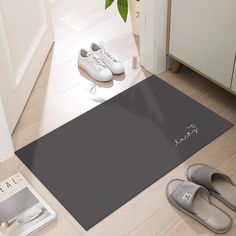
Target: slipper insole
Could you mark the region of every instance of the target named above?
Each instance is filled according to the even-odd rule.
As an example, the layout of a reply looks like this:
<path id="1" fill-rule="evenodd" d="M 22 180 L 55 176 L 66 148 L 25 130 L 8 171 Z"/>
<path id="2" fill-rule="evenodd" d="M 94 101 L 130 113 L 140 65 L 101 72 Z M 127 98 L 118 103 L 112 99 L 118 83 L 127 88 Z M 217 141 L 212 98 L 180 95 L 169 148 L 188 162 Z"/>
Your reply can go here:
<path id="1" fill-rule="evenodd" d="M 213 228 L 217 230 L 222 230 L 220 229 L 224 228 L 230 224 L 230 220 L 228 216 L 223 212 L 219 209 L 213 205 L 209 204 L 209 202 L 205 199 L 199 195 L 195 197 L 193 204 L 193 210 L 200 218 L 204 220 L 204 222 L 208 224 L 211 228 Z"/>
<path id="2" fill-rule="evenodd" d="M 212 181 L 213 183 L 213 185 L 218 192 L 223 196 L 225 200 L 231 204 L 236 208 L 236 187 L 225 180 L 223 177 L 217 175 L 215 176 L 214 176 Z"/>

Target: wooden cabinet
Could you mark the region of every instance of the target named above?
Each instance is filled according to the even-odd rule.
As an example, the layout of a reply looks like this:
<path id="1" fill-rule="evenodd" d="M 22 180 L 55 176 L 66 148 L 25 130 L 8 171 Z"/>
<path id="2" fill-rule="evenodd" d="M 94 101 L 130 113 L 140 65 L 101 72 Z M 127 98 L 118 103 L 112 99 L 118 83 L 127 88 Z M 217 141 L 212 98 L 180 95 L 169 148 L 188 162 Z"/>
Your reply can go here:
<path id="1" fill-rule="evenodd" d="M 168 53 L 173 57 L 220 84 L 226 88 L 230 89 L 232 82 L 232 74 L 236 49 L 236 29 L 235 25 L 236 21 L 236 0 L 170 0 L 170 23 L 169 46 Z M 236 90 L 235 74 L 234 76 L 234 90 Z"/>

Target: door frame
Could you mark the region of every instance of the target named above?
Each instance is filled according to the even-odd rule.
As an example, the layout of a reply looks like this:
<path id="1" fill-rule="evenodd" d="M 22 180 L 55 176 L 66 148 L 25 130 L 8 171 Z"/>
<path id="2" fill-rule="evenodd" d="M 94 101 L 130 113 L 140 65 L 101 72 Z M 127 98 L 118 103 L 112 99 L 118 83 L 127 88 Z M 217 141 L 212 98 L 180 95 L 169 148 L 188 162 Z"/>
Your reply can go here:
<path id="1" fill-rule="evenodd" d="M 167 54 L 167 43 L 168 39 L 167 35 L 168 31 L 168 0 L 150 0 L 146 1 L 141 1 L 141 23 L 140 46 L 140 56 L 141 64 L 145 69 L 154 74 L 158 74 L 163 72 L 167 70 L 171 62 Z"/>
<path id="2" fill-rule="evenodd" d="M 3 108 L 1 96 L 0 98 L 0 162 L 1 162 L 13 156 L 14 154 L 14 150 L 12 142 L 12 139 L 9 130 L 6 118 L 5 112 Z"/>

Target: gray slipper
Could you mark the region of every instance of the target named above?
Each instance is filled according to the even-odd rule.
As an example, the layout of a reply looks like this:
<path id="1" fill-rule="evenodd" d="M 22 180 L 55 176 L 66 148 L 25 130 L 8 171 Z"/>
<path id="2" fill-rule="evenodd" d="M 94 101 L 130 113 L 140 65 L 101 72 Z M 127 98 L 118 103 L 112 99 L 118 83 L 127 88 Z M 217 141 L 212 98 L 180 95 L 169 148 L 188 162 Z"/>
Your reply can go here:
<path id="1" fill-rule="evenodd" d="M 169 182 L 166 189 L 167 198 L 172 204 L 180 210 L 189 215 L 216 233 L 224 233 L 231 229 L 232 223 L 232 218 L 225 212 L 221 209 L 216 206 L 210 201 L 209 194 L 206 188 L 191 182 L 178 179 L 176 179 Z"/>
<path id="2" fill-rule="evenodd" d="M 208 165 L 204 164 L 194 164 L 189 167 L 187 171 L 187 176 L 188 180 L 196 183 L 203 186 L 208 189 L 209 193 L 217 198 L 227 205 L 235 211 L 236 211 L 236 185 L 232 182 L 231 178 L 218 170 Z"/>

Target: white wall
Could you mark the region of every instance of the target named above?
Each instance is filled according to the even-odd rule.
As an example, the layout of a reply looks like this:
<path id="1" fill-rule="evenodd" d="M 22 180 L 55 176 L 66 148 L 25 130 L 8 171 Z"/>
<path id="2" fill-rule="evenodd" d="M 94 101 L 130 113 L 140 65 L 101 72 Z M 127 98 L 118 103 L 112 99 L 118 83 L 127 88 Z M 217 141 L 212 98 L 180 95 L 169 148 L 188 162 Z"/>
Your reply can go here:
<path id="1" fill-rule="evenodd" d="M 14 151 L 11 138 L 8 127 L 6 119 L 4 110 L 2 104 L 1 97 L 0 99 L 0 162 L 8 158 L 13 156 L 14 155 Z"/>
<path id="2" fill-rule="evenodd" d="M 141 2 L 141 30 L 140 47 L 140 51 L 141 63 L 148 71 L 152 73 L 157 74 L 164 72 L 167 68 L 167 54 L 166 50 L 167 36 L 167 27 L 168 5 L 168 0 L 145 0 Z"/>

